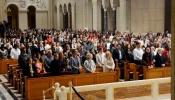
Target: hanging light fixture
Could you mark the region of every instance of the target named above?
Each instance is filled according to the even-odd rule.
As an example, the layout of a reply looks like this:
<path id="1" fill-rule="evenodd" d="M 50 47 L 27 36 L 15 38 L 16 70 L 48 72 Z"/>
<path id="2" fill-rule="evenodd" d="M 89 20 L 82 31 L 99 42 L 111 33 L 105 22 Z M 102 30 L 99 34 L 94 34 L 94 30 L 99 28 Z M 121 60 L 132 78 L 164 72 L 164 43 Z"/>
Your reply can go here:
<path id="1" fill-rule="evenodd" d="M 11 10 L 9 6 L 7 9 L 7 12 L 11 12 Z"/>

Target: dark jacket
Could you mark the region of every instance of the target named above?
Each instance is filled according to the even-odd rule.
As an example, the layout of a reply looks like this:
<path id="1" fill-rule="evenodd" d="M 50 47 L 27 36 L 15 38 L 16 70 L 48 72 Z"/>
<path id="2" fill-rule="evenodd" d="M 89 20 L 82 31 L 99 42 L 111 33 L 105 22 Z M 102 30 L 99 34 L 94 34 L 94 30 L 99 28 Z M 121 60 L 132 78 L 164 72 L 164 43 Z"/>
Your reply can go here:
<path id="1" fill-rule="evenodd" d="M 122 57 L 123 58 L 119 59 L 119 51 L 120 50 L 116 49 L 112 52 L 114 53 L 112 55 L 115 62 L 116 58 L 118 60 L 124 60 L 125 61 L 126 60 L 124 51 L 121 49 L 121 53 Z"/>
<path id="2" fill-rule="evenodd" d="M 142 60 L 146 62 L 148 66 L 151 66 L 152 64 L 153 59 L 151 53 L 144 53 L 142 57 Z"/>
<path id="3" fill-rule="evenodd" d="M 31 76 L 30 69 L 28 62 L 23 69 L 23 72 L 24 76 L 29 76 L 27 77 L 32 78 L 36 77 L 37 70 L 34 64 L 32 64 L 32 68 L 34 72 L 32 77 L 32 74 Z"/>
<path id="4" fill-rule="evenodd" d="M 58 60 L 53 60 L 50 65 L 50 71 L 52 76 L 57 76 L 61 75 L 61 62 Z"/>
<path id="5" fill-rule="evenodd" d="M 126 60 L 132 63 L 134 63 L 134 58 L 132 52 L 128 52 L 127 48 L 124 52 L 125 52 Z"/>
<path id="6" fill-rule="evenodd" d="M 165 64 L 166 60 L 165 62 L 165 58 L 164 55 L 160 56 L 157 52 L 157 56 L 156 54 L 155 59 L 156 63 L 155 61 L 155 67 L 162 67 L 162 64 Z"/>
<path id="7" fill-rule="evenodd" d="M 21 69 L 23 69 L 23 68 L 26 64 L 27 58 L 29 58 L 28 54 L 21 54 L 20 56 L 19 54 L 18 63 Z"/>

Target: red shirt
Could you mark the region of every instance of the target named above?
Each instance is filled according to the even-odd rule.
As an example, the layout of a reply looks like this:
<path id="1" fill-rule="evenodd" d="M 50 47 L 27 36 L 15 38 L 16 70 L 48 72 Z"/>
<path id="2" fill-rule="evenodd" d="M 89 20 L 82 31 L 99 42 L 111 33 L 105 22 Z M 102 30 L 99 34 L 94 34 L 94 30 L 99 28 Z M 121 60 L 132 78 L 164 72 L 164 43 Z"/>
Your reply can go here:
<path id="1" fill-rule="evenodd" d="M 52 41 L 52 38 L 47 38 L 47 42 L 49 45 Z"/>

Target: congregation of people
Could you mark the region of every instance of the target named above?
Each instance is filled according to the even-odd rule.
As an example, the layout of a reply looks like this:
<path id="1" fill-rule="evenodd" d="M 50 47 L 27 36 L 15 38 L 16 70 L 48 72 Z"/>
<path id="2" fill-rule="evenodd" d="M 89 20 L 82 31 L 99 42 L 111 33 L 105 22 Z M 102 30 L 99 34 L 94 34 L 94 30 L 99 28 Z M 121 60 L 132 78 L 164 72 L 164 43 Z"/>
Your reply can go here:
<path id="1" fill-rule="evenodd" d="M 151 68 L 160 67 L 164 67 L 171 63 L 171 34 L 167 32 L 163 33 L 158 32 L 158 33 L 149 32 L 143 36 L 140 32 L 137 36 L 136 34 L 125 32 L 119 32 L 119 31 L 115 33 L 111 32 L 105 32 L 82 30 L 72 31 L 74 30 L 63 30 L 61 31 L 53 29 L 35 29 L 20 31 L 22 30 L 10 30 L 10 29 L 6 31 L 5 38 L 0 38 L 0 59 L 18 59 L 18 63 L 21 69 L 23 69 L 23 75 L 30 77 L 36 77 L 37 74 L 44 73 L 49 73 L 53 76 L 57 76 L 62 75 L 62 72 L 69 72 L 72 74 L 80 74 L 81 71 L 84 70 L 84 73 L 96 73 L 96 68 L 100 66 L 103 70 L 103 72 L 108 72 L 115 71 L 116 61 L 118 61 L 119 66 L 121 74 L 120 78 L 124 79 L 124 62 L 128 61 L 129 62 L 134 63 L 141 66 Z"/>

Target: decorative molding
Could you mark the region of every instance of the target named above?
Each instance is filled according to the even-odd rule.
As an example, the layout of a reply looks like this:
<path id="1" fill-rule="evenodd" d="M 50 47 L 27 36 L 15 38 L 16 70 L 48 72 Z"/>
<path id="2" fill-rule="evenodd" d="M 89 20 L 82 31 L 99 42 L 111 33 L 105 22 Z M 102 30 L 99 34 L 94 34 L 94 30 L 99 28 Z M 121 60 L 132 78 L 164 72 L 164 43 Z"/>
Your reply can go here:
<path id="1" fill-rule="evenodd" d="M 25 8 L 26 6 L 26 1 L 24 0 L 19 0 L 19 7 L 21 8 Z"/>
<path id="2" fill-rule="evenodd" d="M 19 5 L 19 7 L 18 5 L 19 9 L 25 9 L 23 8 L 27 9 L 27 7 L 29 7 L 31 5 L 35 7 L 37 8 L 35 9 L 47 9 L 47 4 L 46 0 L 5 0 L 4 4 L 7 5 L 12 4 Z"/>

